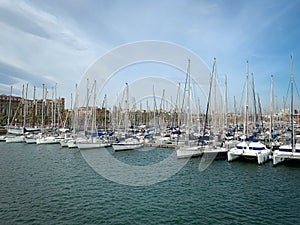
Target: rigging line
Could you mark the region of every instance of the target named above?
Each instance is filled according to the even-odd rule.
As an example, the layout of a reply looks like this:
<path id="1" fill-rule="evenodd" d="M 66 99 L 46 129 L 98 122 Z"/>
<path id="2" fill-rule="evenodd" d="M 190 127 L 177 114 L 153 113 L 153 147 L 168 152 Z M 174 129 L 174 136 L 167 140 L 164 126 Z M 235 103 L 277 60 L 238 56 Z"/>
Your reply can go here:
<path id="1" fill-rule="evenodd" d="M 297 86 L 296 87 L 296 82 L 294 80 L 294 88 L 295 86 L 297 93 L 299 99 L 300 97 Z"/>
<path id="2" fill-rule="evenodd" d="M 286 100 L 288 98 L 289 94 L 288 95 L 290 88 L 291 84 L 291 80 L 289 80 L 288 90 L 287 91 L 286 96 Z"/>
<path id="3" fill-rule="evenodd" d="M 215 77 L 216 58 L 214 58 L 214 62 L 211 75 L 210 85 L 209 89 L 209 93 L 207 101 L 206 111 L 204 124 L 202 138 L 202 146 L 204 143 L 204 139 L 203 139 L 205 134 L 207 123 L 208 125 L 208 115 L 210 103 L 211 97 L 211 92 L 213 83 L 214 75 Z M 202 137 L 199 137 L 198 140 L 198 145 L 200 142 L 200 138 Z"/>
<path id="4" fill-rule="evenodd" d="M 242 93 L 242 97 L 241 95 L 239 110 L 238 110 L 240 114 L 242 112 L 241 108 L 242 108 L 244 104 L 243 103 L 244 94 L 245 90 L 246 83 L 245 82 L 243 88 Z"/>
<path id="5" fill-rule="evenodd" d="M 184 90 L 183 98 L 182 102 L 181 113 L 183 113 L 183 110 L 185 102 L 185 97 L 187 89 L 187 82 L 188 76 L 188 72 L 186 72 L 186 76 Z"/>

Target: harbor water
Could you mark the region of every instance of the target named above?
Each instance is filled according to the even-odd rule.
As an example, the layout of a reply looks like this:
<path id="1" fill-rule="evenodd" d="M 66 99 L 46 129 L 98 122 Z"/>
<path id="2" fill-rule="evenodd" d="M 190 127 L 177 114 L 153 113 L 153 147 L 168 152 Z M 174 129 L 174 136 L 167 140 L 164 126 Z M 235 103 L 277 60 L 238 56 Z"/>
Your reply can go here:
<path id="1" fill-rule="evenodd" d="M 106 179 L 94 171 L 87 163 L 78 149 L 61 148 L 60 145 L 45 145 L 9 144 L 1 142 L 0 147 L 0 224 L 7 224 L 300 224 L 299 204 L 300 200 L 300 163 L 289 163 L 273 167 L 271 161 L 263 165 L 258 165 L 254 162 L 235 162 L 229 163 L 223 160 L 214 161 L 207 169 L 201 172 L 198 169 L 200 158 L 193 158 L 176 174 L 165 181 L 148 186 L 129 186 L 116 183 Z M 158 148 L 146 151 L 142 149 L 130 151 L 113 153 L 118 160 L 138 165 L 147 164 L 168 156 L 175 150 Z"/>

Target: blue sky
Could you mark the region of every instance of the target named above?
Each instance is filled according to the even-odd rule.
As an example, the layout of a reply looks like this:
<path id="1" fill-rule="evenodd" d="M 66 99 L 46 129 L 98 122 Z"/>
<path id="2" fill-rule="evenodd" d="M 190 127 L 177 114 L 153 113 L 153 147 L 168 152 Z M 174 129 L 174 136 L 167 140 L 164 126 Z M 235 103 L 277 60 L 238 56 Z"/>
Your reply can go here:
<path id="1" fill-rule="evenodd" d="M 294 70 L 296 83 L 299 83 L 300 41 L 300 1 L 294 0 L 271 0 L 245 1 L 241 0 L 181 1 L 127 1 L 75 0 L 30 0 L 26 1 L 10 0 L 0 0 L 0 93 L 9 94 L 10 86 L 13 85 L 14 94 L 20 95 L 22 85 L 27 83 L 41 88 L 43 83 L 50 89 L 57 83 L 58 95 L 68 100 L 75 87 L 89 66 L 104 54 L 112 49 L 130 42 L 146 40 L 158 40 L 170 42 L 186 47 L 195 53 L 212 69 L 213 57 L 217 57 L 217 70 L 220 81 L 227 75 L 228 79 L 228 96 L 231 103 L 234 95 L 238 100 L 242 95 L 245 79 L 246 61 L 249 60 L 249 72 L 254 73 L 256 89 L 262 100 L 264 110 L 268 110 L 270 95 L 270 76 L 274 75 L 275 94 L 280 105 L 288 89 L 290 69 L 289 64 L 290 55 L 294 55 Z M 115 90 L 110 90 L 113 97 L 121 90 L 119 86 L 132 81 L 124 75 L 113 81 L 118 83 Z M 152 71 L 147 67 L 148 71 L 140 71 L 145 75 L 165 76 L 167 71 L 158 67 Z M 41 89 L 39 89 L 38 96 L 41 96 Z M 29 93 L 31 97 L 33 88 Z"/>

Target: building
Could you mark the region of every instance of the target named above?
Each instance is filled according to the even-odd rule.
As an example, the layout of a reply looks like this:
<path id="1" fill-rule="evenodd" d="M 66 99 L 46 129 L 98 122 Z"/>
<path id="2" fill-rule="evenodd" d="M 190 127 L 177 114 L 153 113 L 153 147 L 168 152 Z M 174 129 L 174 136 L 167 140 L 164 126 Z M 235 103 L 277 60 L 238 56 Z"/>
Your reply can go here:
<path id="1" fill-rule="evenodd" d="M 24 118 L 26 118 L 26 127 L 39 127 L 44 126 L 44 127 L 61 124 L 62 121 L 64 121 L 65 111 L 65 98 L 53 99 L 41 99 L 37 100 L 27 99 L 26 100 L 20 97 L 16 96 L 10 96 L 2 94 L 0 97 L 0 122 L 2 126 L 7 125 L 8 121 L 13 126 L 23 126 L 24 122 Z M 10 113 L 8 112 L 10 108 Z M 9 114 L 11 116 L 8 118 Z"/>

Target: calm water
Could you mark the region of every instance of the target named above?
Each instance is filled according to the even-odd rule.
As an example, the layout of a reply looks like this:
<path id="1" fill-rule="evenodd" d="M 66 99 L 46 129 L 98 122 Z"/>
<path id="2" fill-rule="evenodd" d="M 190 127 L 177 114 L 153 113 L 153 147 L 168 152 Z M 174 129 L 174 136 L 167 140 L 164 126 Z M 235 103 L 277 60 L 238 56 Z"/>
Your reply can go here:
<path id="1" fill-rule="evenodd" d="M 215 161 L 203 172 L 198 172 L 199 158 L 192 158 L 181 171 L 166 181 L 149 186 L 136 187 L 121 185 L 108 180 L 97 174 L 86 162 L 79 151 L 62 148 L 58 145 L 33 145 L 0 143 L 0 224 L 7 224 L 300 224 L 299 206 L 300 202 L 300 164 L 289 164 L 272 167 L 271 162 L 259 167 L 256 163 Z M 157 149 L 150 151 L 139 150 L 118 153 L 117 158 L 123 161 L 133 161 L 141 164 L 155 161 L 170 154 L 173 150 L 167 149 Z"/>

